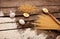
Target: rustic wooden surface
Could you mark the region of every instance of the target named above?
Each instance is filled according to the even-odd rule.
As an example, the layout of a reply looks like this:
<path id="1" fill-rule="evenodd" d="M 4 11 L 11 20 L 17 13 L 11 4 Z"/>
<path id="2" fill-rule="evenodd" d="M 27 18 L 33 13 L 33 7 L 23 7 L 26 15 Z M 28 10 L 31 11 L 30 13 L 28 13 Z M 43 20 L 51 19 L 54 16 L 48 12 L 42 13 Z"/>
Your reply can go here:
<path id="1" fill-rule="evenodd" d="M 20 15 L 22 15 L 22 14 L 20 14 L 19 12 L 16 12 L 16 17 L 14 19 L 12 19 L 9 17 L 9 12 L 11 9 L 14 12 L 17 10 L 18 6 L 20 6 L 21 4 L 29 3 L 29 4 L 36 5 L 40 9 L 40 13 L 42 13 L 42 11 L 41 11 L 42 8 L 45 8 L 45 7 L 48 8 L 48 9 L 50 13 L 53 14 L 55 17 L 60 20 L 60 0 L 0 0 L 0 11 L 3 11 L 4 15 L 3 17 L 0 17 L 0 39 L 12 39 L 13 38 L 13 39 L 20 39 L 20 34 L 17 28 L 18 25 L 16 24 L 16 21 L 17 21 L 22 18 L 23 19 L 27 20 L 28 19 L 29 22 L 30 20 L 34 20 L 34 18 L 32 18 L 32 15 L 29 18 L 24 18 L 23 16 L 20 16 Z M 35 15 L 33 17 L 35 17 Z M 2 30 L 4 30 L 2 31 Z M 19 16 L 18 16 L 19 15 Z M 10 29 L 10 30 L 9 30 Z M 6 30 L 6 31 L 5 31 Z"/>
<path id="2" fill-rule="evenodd" d="M 51 0 L 47 1 L 49 0 L 43 0 L 45 1 L 41 0 L 36 1 L 38 0 L 0 0 L 0 10 L 1 10 L 8 15 L 10 14 L 8 14 L 10 10 L 15 11 L 17 10 L 18 6 L 20 6 L 22 4 L 27 3 L 35 5 L 38 7 L 39 7 L 41 13 L 41 9 L 45 7 L 48 8 L 51 13 L 53 13 L 53 14 L 56 18 L 60 18 L 60 14 L 59 16 L 60 10 L 60 0 Z M 59 13 L 57 14 L 55 16 L 55 13 Z M 14 5 L 13 6 L 13 4 L 14 4 Z M 18 12 L 18 14 L 19 14 L 19 13 Z M 58 15 L 58 16 L 57 17 L 57 15 Z"/>

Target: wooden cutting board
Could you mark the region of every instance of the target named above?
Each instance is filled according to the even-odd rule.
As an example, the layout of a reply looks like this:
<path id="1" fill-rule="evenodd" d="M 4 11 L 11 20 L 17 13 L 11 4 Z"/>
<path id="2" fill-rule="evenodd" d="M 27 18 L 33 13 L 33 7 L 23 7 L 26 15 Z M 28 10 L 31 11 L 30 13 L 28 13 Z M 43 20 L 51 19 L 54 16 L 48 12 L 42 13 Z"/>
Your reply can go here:
<path id="1" fill-rule="evenodd" d="M 23 17 L 22 14 L 23 13 L 17 12 L 19 10 L 17 10 L 18 6 L 19 6 L 25 3 L 27 3 L 32 4 L 36 6 L 40 9 L 40 13 L 42 13 L 41 9 L 44 8 L 48 8 L 52 15 L 54 15 L 59 21 L 60 19 L 60 0 L 0 0 L 0 11 L 3 11 L 3 14 L 5 15 L 1 16 L 0 17 L 0 39 L 21 39 L 20 36 L 20 34 L 17 28 L 17 26 L 21 26 L 17 24 L 19 23 L 15 22 L 19 20 L 19 19 L 23 19 L 27 21 L 28 19 L 28 21 L 35 20 L 36 15 L 32 15 L 28 18 Z M 9 17 L 10 12 L 9 14 L 9 12 L 11 9 L 12 11 L 16 13 L 16 17 L 12 19 Z M 16 11 L 16 12 L 15 12 L 15 11 Z"/>

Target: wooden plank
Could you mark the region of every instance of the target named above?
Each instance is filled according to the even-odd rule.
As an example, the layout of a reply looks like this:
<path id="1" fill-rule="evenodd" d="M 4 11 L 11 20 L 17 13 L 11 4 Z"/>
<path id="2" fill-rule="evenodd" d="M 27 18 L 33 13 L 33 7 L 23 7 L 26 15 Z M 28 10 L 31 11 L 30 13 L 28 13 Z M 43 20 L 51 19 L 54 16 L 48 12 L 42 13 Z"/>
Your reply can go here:
<path id="1" fill-rule="evenodd" d="M 39 13 L 36 14 L 38 14 L 42 13 L 42 8 L 47 8 L 51 14 L 55 16 L 56 18 L 60 18 L 60 6 L 42 6 L 38 7 L 39 9 Z M 19 14 L 19 13 L 18 12 L 18 14 Z"/>
<path id="2" fill-rule="evenodd" d="M 21 35 L 19 34 L 22 34 L 17 31 L 19 30 L 10 30 L 8 31 L 0 31 L 0 39 L 21 39 Z"/>
<path id="3" fill-rule="evenodd" d="M 43 6 L 42 7 L 39 7 L 41 12 L 41 8 L 47 7 L 51 13 L 55 13 L 58 12 L 59 13 L 60 12 L 60 6 L 44 6 L 44 7 Z M 16 8 L 8 8 L 7 10 L 5 7 L 4 9 L 0 9 L 1 10 L 5 13 L 7 13 L 7 14 L 4 15 L 8 16 L 9 14 L 8 13 L 9 13 L 9 10 L 13 10 L 14 11 L 16 10 Z M 9 2 L 8 4 L 11 2 L 13 3 L 13 2 L 16 3 L 16 1 L 18 2 L 18 1 L 21 1 L 21 0 L 18 0 L 18 1 L 16 0 L 16 1 L 13 0 L 10 0 L 10 1 L 7 0 L 1 0 L 1 3 L 3 3 L 2 5 L 6 3 Z M 58 1 L 54 0 L 54 2 L 53 2 L 53 0 L 50 0 L 48 2 L 53 2 L 54 3 L 55 2 L 56 3 L 56 2 L 59 2 L 59 0 Z M 37 1 L 37 0 L 33 0 L 33 1 Z M 13 7 L 13 6 L 9 6 L 9 7 Z M 29 0 L 29 1 L 32 1 L 32 0 Z M 57 18 L 60 18 L 59 16 Z M 19 16 L 20 14 L 18 13 Z M 39 2 L 40 0 L 38 0 Z M 46 2 L 47 0 L 46 1 L 44 0 Z M 24 2 L 24 0 L 23 1 Z M 4 2 L 6 2 L 4 3 Z M 27 1 L 27 0 L 26 0 Z M 42 0 L 41 0 L 42 1 Z M 48 3 L 47 3 L 48 4 Z M 8 6 L 7 6 L 8 7 Z M 15 7 L 15 6 L 14 7 Z M 22 15 L 22 14 L 21 14 Z M 56 16 L 55 17 L 56 17 Z"/>
<path id="4" fill-rule="evenodd" d="M 27 18 L 23 17 L 16 17 L 16 21 L 18 21 L 20 19 L 24 19 L 26 21 L 31 21 L 36 20 L 38 15 L 33 15 L 35 16 L 31 16 Z"/>
<path id="5" fill-rule="evenodd" d="M 2 18 L 4 17 L 0 17 L 0 23 L 4 23 L 13 22 L 19 21 L 19 19 L 24 19 L 25 21 L 29 21 L 36 20 L 38 15 L 33 15 L 31 16 L 27 18 L 26 18 L 23 16 L 13 17 L 15 18 L 6 17 Z M 52 15 L 57 18 L 60 18 L 60 13 L 53 13 Z"/>
<path id="6" fill-rule="evenodd" d="M 31 30 L 27 29 L 23 29 L 25 30 L 19 29 L 21 30 L 14 30 L 4 31 L 0 31 L 0 39 L 23 39 L 21 38 L 25 39 L 26 37 L 34 38 L 38 39 L 37 38 L 41 38 L 45 39 L 46 38 L 51 39 L 49 38 L 54 39 L 55 39 L 57 35 L 57 33 L 50 31 L 52 32 L 49 32 L 45 30 L 33 30 L 29 29 Z M 37 32 L 37 33 L 36 34 L 36 32 Z M 22 36 L 22 34 L 23 34 L 23 35 Z M 37 36 L 37 34 L 38 34 L 38 35 Z M 35 37 L 33 37 L 33 36 L 34 36 Z M 39 36 L 40 37 L 38 37 L 38 36 Z"/>
<path id="7" fill-rule="evenodd" d="M 56 19 L 60 21 L 60 18 L 58 18 Z"/>
<path id="8" fill-rule="evenodd" d="M 47 8 L 48 9 L 50 13 L 59 13 L 60 11 L 60 6 L 41 6 L 37 8 L 40 10 L 41 13 L 42 9 L 43 8 Z"/>
<path id="9" fill-rule="evenodd" d="M 17 22 L 15 21 L 16 19 L 15 18 L 11 19 L 13 18 L 6 17 L 2 18 L 4 17 L 0 17 L 0 23 L 4 23 L 8 22 L 6 23 L 11 22 Z"/>
<path id="10" fill-rule="evenodd" d="M 60 12 L 60 6 L 39 6 L 38 8 L 40 11 L 41 13 L 42 8 L 46 8 L 52 13 L 56 12 Z M 19 11 L 17 9 L 19 8 L 17 7 L 12 8 L 10 7 L 11 8 L 7 7 L 9 8 L 3 7 L 0 9 L 0 11 L 3 11 L 3 13 L 10 13 L 10 10 L 17 13 L 17 14 L 20 13 L 15 11 Z"/>
<path id="11" fill-rule="evenodd" d="M 16 6 L 21 6 L 19 5 L 27 3 L 32 4 L 37 6 L 46 5 L 60 5 L 60 0 L 8 0 L 10 1 L 6 0 L 0 0 L 1 2 L 0 7 L 3 7 L 1 6 L 5 7 Z"/>
<path id="12" fill-rule="evenodd" d="M 17 28 L 18 25 L 15 23 L 3 23 L 5 24 L 0 24 L 0 30 L 11 29 Z"/>
<path id="13" fill-rule="evenodd" d="M 18 24 L 20 23 L 18 23 L 20 19 L 24 19 L 24 20 L 29 22 L 30 21 L 37 19 L 35 17 L 37 16 L 32 16 L 28 18 L 20 17 L 12 18 L 14 19 L 7 17 L 3 17 L 5 18 L 0 17 L 0 30 L 9 29 L 13 29 L 18 27 L 16 26 L 22 26 Z M 33 19 L 33 17 L 34 17 L 34 18 Z"/>
<path id="14" fill-rule="evenodd" d="M 20 20 L 20 19 L 24 19 L 26 21 L 32 21 L 37 19 L 37 15 L 34 15 L 27 18 L 23 17 L 16 17 L 12 18 L 8 17 L 0 17 L 0 24 L 5 23 L 14 23 Z"/>
<path id="15" fill-rule="evenodd" d="M 19 19 L 24 19 L 25 21 L 28 21 L 28 22 L 32 20 L 35 20 L 36 19 L 36 16 L 33 16 L 33 17 L 32 16 L 28 18 L 23 18 L 23 17 L 20 18 L 20 17 L 16 17 L 15 21 L 12 19 L 6 17 L 5 18 L 0 18 L 0 22 L 2 23 L 0 24 L 0 30 L 4 30 L 4 29 L 14 29 L 14 28 L 17 28 L 17 26 L 21 26 L 21 25 L 19 25 L 19 23 L 17 21 L 19 21 Z M 14 23 L 12 23 L 14 21 Z M 10 22 L 9 24 L 8 22 Z M 38 18 L 37 19 L 38 19 Z M 13 21 L 12 20 L 13 20 Z M 32 21 L 33 22 L 33 21 Z M 28 24 L 29 25 L 29 24 Z M 27 26 L 27 25 L 26 26 Z"/>
<path id="16" fill-rule="evenodd" d="M 60 13 L 54 13 L 53 16 L 57 18 L 60 18 Z"/>

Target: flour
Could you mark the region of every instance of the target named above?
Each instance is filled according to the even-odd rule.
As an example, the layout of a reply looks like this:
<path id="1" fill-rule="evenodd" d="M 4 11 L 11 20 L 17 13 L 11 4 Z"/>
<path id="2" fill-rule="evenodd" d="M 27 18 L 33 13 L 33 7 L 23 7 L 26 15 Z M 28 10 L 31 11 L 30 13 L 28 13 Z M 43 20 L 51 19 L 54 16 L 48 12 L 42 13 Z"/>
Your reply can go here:
<path id="1" fill-rule="evenodd" d="M 46 39 L 48 35 L 44 33 L 40 33 L 38 36 L 36 30 L 32 30 L 29 28 L 25 30 L 24 31 L 21 35 L 22 37 L 22 39 L 29 39 L 27 38 L 32 39 Z"/>

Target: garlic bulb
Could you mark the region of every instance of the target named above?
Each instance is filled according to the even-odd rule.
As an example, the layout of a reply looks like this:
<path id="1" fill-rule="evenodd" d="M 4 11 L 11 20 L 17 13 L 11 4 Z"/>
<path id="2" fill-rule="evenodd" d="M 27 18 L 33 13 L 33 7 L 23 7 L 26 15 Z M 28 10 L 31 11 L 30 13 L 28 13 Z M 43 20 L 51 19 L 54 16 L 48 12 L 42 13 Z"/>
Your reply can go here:
<path id="1" fill-rule="evenodd" d="M 10 17 L 13 17 L 11 18 L 15 17 L 15 13 L 11 11 L 10 12 Z"/>
<path id="2" fill-rule="evenodd" d="M 25 24 L 25 21 L 22 19 L 21 20 L 20 18 L 19 23 L 23 25 Z"/>

